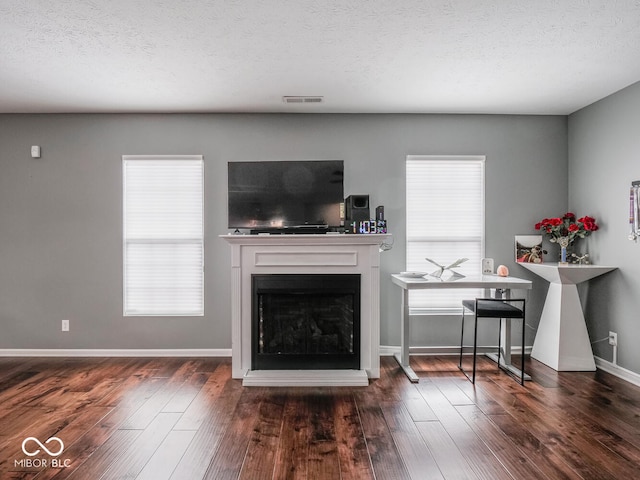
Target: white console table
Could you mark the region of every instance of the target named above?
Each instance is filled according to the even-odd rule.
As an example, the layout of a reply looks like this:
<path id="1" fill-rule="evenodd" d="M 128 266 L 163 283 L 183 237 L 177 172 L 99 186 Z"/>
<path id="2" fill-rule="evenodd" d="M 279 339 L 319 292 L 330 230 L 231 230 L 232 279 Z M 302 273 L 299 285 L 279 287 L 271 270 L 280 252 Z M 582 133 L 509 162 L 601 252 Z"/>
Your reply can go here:
<path id="1" fill-rule="evenodd" d="M 614 270 L 618 267 L 594 265 L 559 265 L 555 263 L 536 264 L 532 263 L 518 263 L 523 267 L 550 282 L 549 288 L 532 350 L 531 357 L 558 371 L 595 371 L 596 367 L 577 288 L 578 284 Z"/>
<path id="2" fill-rule="evenodd" d="M 411 327 L 409 305 L 409 291 L 420 289 L 458 289 L 481 288 L 487 290 L 496 289 L 505 291 L 504 298 L 509 299 L 511 289 L 520 289 L 527 290 L 532 288 L 532 281 L 511 277 L 503 277 L 496 275 L 480 275 L 476 277 L 455 277 L 448 279 L 438 279 L 428 276 L 417 278 L 408 278 L 398 274 L 391 274 L 392 283 L 402 288 L 401 317 L 401 353 L 393 355 L 411 382 L 415 383 L 419 382 L 419 378 L 410 366 L 409 362 L 410 350 L 410 331 Z M 521 371 L 511 364 L 511 320 L 502 323 L 501 342 L 504 347 L 503 354 L 500 365 L 519 376 Z M 498 362 L 498 355 L 487 355 L 494 360 Z M 487 291 L 484 296 L 490 297 Z M 526 374 L 524 379 L 530 379 Z M 462 314 L 462 305 L 459 310 Z"/>

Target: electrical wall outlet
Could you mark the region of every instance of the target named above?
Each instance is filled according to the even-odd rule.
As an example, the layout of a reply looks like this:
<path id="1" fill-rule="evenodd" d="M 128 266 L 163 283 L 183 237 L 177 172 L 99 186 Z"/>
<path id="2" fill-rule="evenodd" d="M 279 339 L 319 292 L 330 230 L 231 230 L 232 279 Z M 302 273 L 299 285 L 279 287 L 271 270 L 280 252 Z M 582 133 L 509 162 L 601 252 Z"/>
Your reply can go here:
<path id="1" fill-rule="evenodd" d="M 615 332 L 610 331 L 609 334 L 608 341 L 609 339 L 609 345 L 613 346 L 617 346 L 617 333 Z"/>
<path id="2" fill-rule="evenodd" d="M 61 330 L 64 332 L 68 332 L 69 330 L 70 325 L 69 324 L 69 320 L 62 320 L 61 325 Z"/>

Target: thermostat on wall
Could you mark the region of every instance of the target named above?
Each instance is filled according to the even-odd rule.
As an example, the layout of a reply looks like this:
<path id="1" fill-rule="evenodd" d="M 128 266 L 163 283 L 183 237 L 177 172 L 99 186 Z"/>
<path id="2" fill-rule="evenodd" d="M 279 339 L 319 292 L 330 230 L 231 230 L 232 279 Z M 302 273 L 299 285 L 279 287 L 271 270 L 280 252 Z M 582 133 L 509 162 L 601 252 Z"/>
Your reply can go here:
<path id="1" fill-rule="evenodd" d="M 41 154 L 40 153 L 40 146 L 31 146 L 31 154 L 32 158 L 40 158 Z"/>

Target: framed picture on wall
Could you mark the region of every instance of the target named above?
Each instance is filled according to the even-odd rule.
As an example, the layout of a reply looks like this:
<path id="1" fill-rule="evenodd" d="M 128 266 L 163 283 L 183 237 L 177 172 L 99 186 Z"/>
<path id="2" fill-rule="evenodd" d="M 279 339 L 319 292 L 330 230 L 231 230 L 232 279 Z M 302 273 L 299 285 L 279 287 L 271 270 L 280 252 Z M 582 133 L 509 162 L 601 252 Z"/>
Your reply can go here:
<path id="1" fill-rule="evenodd" d="M 546 253 L 542 248 L 542 235 L 515 235 L 515 258 L 516 262 L 525 263 L 543 263 L 543 254 Z"/>

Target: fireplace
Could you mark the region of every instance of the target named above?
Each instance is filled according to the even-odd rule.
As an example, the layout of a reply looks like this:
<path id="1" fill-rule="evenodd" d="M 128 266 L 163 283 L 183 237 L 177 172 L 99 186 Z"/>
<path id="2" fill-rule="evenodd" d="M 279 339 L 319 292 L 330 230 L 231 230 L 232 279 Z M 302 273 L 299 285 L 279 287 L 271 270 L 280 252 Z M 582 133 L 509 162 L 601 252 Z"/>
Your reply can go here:
<path id="1" fill-rule="evenodd" d="M 272 275 L 252 275 L 252 370 L 316 369 L 360 369 L 360 275 L 356 274 L 270 274 Z"/>
<path id="2" fill-rule="evenodd" d="M 387 234 L 347 234 L 321 235 L 302 234 L 298 235 L 223 235 L 223 239 L 231 245 L 231 300 L 232 352 L 232 377 L 242 380 L 244 386 L 367 386 L 370 378 L 379 378 L 380 271 L 380 243 L 389 239 Z M 323 328 L 324 340 L 320 341 L 315 354 L 324 359 L 326 345 L 330 343 L 345 351 L 353 349 L 358 357 L 357 363 L 346 364 L 338 368 L 326 365 L 315 367 L 312 359 L 305 360 L 307 366 L 302 368 L 298 362 L 299 358 L 289 357 L 300 352 L 281 356 L 282 366 L 256 364 L 251 345 L 259 341 L 253 329 L 253 277 L 290 277 L 286 279 L 329 275 L 331 285 L 339 277 L 359 276 L 359 295 L 354 295 L 359 301 L 359 320 L 354 328 L 353 340 L 349 342 L 350 334 L 342 336 L 342 340 L 330 339 L 329 327 Z M 276 303 L 286 303 L 307 295 L 307 291 L 292 294 L 291 285 L 281 289 L 274 280 L 278 296 Z M 338 297 L 351 287 L 341 285 Z M 340 303 L 345 301 L 333 298 L 332 302 Z M 336 329 L 340 322 L 333 322 Z M 275 308 L 269 303 L 268 308 Z"/>

